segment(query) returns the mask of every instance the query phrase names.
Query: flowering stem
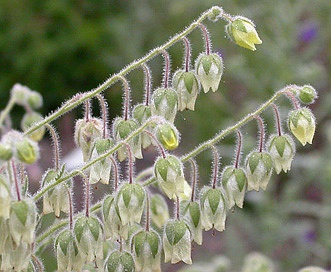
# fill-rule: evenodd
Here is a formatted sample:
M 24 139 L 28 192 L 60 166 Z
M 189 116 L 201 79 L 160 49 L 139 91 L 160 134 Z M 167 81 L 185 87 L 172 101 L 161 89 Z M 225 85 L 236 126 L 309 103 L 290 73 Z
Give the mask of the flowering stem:
M 1 130 L 3 123 L 6 118 L 15 104 L 16 103 L 16 99 L 12 96 L 11 96 L 6 106 L 0 113 L 0 130 Z
M 69 226 L 72 231 L 73 228 L 73 205 L 71 193 L 68 187 L 65 186 L 65 187 L 67 190 L 69 202 Z
M 275 114 L 275 117 L 277 129 L 278 135 L 280 136 L 282 135 L 282 131 L 280 118 L 280 114 L 277 106 L 273 103 L 272 106 L 274 110 Z
M 90 102 L 91 101 L 87 100 L 85 102 L 85 121 L 88 122 L 89 122 L 91 110 L 90 106 Z
M 17 195 L 17 200 L 20 201 L 21 201 L 20 186 L 18 181 L 16 167 L 14 161 L 15 160 L 10 160 L 12 161 L 8 162 L 8 170 L 10 178 L 10 180 L 14 181 L 16 193 Z
M 49 131 L 50 132 L 53 144 L 54 162 L 54 167 L 57 172 L 59 170 L 60 156 L 59 138 L 57 133 L 55 129 L 52 125 L 48 124 L 46 124 L 46 126 Z
M 163 84 L 164 88 L 168 88 L 169 83 L 170 71 L 170 57 L 167 51 L 163 49 L 162 54 L 164 58 L 165 63 L 164 64 L 164 73 Z
M 114 169 L 114 191 L 116 192 L 118 188 L 119 175 L 118 166 L 116 161 L 113 156 L 109 156 L 109 157 L 112 162 Z
M 284 92 L 284 94 L 289 98 L 293 105 L 295 109 L 299 109 L 300 107 L 300 105 L 297 99 L 291 90 Z
M 85 216 L 88 217 L 89 217 L 90 211 L 89 213 L 90 203 L 90 183 L 86 175 L 82 172 L 80 173 L 83 179 L 83 181 L 85 184 Z
M 123 112 L 124 110 L 123 116 L 124 114 L 124 120 L 127 120 L 129 116 L 130 104 L 130 98 L 131 100 L 130 93 L 130 89 L 128 81 L 122 76 L 120 76 L 120 81 L 121 79 L 124 89 L 124 105 Z
M 195 194 L 197 179 L 198 174 L 197 171 L 197 164 L 195 160 L 193 159 L 188 160 L 190 161 L 192 169 L 192 187 L 191 202 L 194 202 L 195 198 Z
M 175 203 L 176 207 L 176 219 L 179 220 L 180 220 L 180 205 L 179 198 L 177 195 L 176 200 L 176 205 Z
M 206 27 L 201 23 L 200 22 L 199 26 L 203 34 L 205 41 L 205 47 L 206 55 L 209 55 L 211 51 L 211 42 L 209 33 Z
M 237 146 L 236 155 L 235 164 L 235 168 L 238 168 L 240 162 L 240 158 L 242 145 L 242 135 L 240 130 L 239 129 L 235 132 L 237 132 Z
M 259 152 L 262 152 L 264 148 L 264 142 L 265 134 L 264 123 L 262 119 L 258 114 L 257 116 L 255 116 L 256 119 L 258 123 L 259 127 L 260 140 L 259 141 Z
M 190 43 L 188 39 L 189 38 L 184 37 L 183 39 L 185 47 L 185 72 L 188 72 L 190 68 L 191 62 L 190 64 L 191 60 L 191 48 Z
M 160 153 L 163 158 L 166 158 L 166 154 L 164 149 L 163 147 L 155 136 L 154 134 L 147 130 L 144 130 L 143 132 L 149 135 L 154 141 L 157 144 L 158 148 L 158 149 Z
M 220 158 L 219 157 L 219 153 L 216 147 L 214 146 L 209 147 L 212 149 L 213 155 L 213 181 L 212 188 L 215 189 L 217 184 L 218 177 L 219 165 Z
M 150 197 L 148 192 L 147 191 L 146 198 L 146 222 L 145 229 L 146 231 L 150 231 Z
M 128 160 L 128 172 L 129 184 L 132 184 L 133 182 L 133 156 L 131 148 L 129 144 L 125 142 L 122 144 L 124 144 L 127 150 L 128 156 L 127 154 Z
M 142 66 L 144 70 L 145 78 L 145 104 L 147 107 L 150 103 L 151 87 L 151 72 L 148 66 L 144 63 Z
M 108 112 L 107 103 L 104 97 L 100 94 L 96 95 L 96 96 L 99 102 L 101 110 L 101 114 L 103 123 L 103 135 L 102 135 L 104 139 L 108 136 L 107 133 L 108 116 Z

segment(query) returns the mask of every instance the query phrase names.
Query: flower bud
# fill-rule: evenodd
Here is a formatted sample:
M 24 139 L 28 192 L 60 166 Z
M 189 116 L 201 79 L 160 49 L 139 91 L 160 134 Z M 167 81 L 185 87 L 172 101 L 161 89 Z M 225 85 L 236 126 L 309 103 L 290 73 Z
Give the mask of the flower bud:
M 265 190 L 271 177 L 273 168 L 273 162 L 272 158 L 269 153 L 265 152 L 261 152 L 253 151 L 247 156 L 246 163 L 246 172 L 248 184 L 247 190 L 254 190 L 259 191 L 260 186 L 264 191 Z
M 28 130 L 33 124 L 38 122 L 43 119 L 42 115 L 36 112 L 27 112 L 23 117 L 21 123 L 21 127 L 24 132 Z M 45 133 L 45 127 L 41 127 L 30 134 L 27 136 L 34 141 L 38 142 L 39 141 L 42 139 Z
M 121 219 L 122 225 L 130 224 L 128 225 L 132 226 L 135 222 L 139 224 L 141 221 L 142 214 L 144 210 L 144 208 L 146 197 L 146 193 L 144 189 L 141 185 L 137 184 L 129 184 L 127 183 L 122 185 L 118 192 L 115 200 L 115 204 L 116 210 L 118 214 Z
M 171 263 L 176 263 L 182 261 L 188 264 L 192 264 L 191 255 L 191 244 L 190 231 L 189 229 L 183 220 L 178 220 L 170 219 L 166 224 L 164 229 L 163 238 L 163 246 L 165 258 L 165 262 L 171 261 Z
M 44 194 L 43 199 L 43 213 L 46 214 L 54 212 L 56 217 L 60 217 L 61 211 L 65 213 L 69 213 L 70 207 L 69 196 L 70 192 L 70 188 L 68 184 L 70 184 L 72 180 L 65 183 L 67 184 L 62 183 L 57 185 L 53 188 L 49 190 Z M 54 182 L 64 176 L 67 173 L 62 168 L 59 172 L 53 169 L 49 169 L 46 173 L 43 178 L 42 183 L 42 188 Z
M 11 98 L 15 100 L 15 101 L 18 105 L 25 106 L 28 104 L 27 100 L 30 95 L 31 91 L 27 86 L 22 85 L 18 83 L 17 83 L 12 87 L 11 92 Z
M 17 247 L 22 241 L 30 245 L 34 243 L 35 235 L 35 231 L 37 220 L 36 222 L 37 212 L 36 207 L 33 199 L 24 199 L 20 201 L 15 201 L 11 203 L 10 217 L 8 221 L 9 230 L 14 243 Z
M 167 196 L 171 199 L 178 197 L 182 199 L 188 199 L 191 194 L 191 188 L 188 184 L 184 177 L 182 164 L 178 158 L 172 155 L 169 155 L 165 158 L 161 158 L 161 157 L 157 159 L 154 165 L 154 174 L 157 181 L 158 181 L 161 188 Z
M 257 32 L 256 31 L 254 23 L 245 17 L 237 16 L 226 26 L 226 31 L 231 40 L 235 43 L 240 46 L 251 50 L 254 51 L 256 50 L 255 44 L 262 44 L 262 42 L 259 37 Z
M 160 229 L 164 226 L 165 222 L 169 219 L 169 213 L 168 206 L 165 200 L 162 195 L 158 194 L 153 194 L 155 195 L 152 195 L 150 200 L 151 214 L 151 218 L 153 223 Z
M 195 63 L 195 71 L 205 93 L 209 92 L 210 88 L 215 93 L 218 89 L 219 85 L 223 72 L 224 67 L 223 66 L 223 61 L 222 59 L 219 55 L 215 53 L 207 55 L 205 53 L 201 53 L 198 57 Z
M 224 168 L 224 170 L 222 174 L 222 182 L 225 193 L 228 208 L 231 209 L 235 204 L 239 207 L 242 208 L 243 206 L 244 198 L 247 188 L 247 179 L 245 171 L 241 168 L 237 168 L 230 166 Z
M 198 245 L 202 245 L 202 232 L 201 219 L 201 215 L 200 206 L 198 202 L 194 202 L 186 200 L 180 202 L 181 208 L 181 214 L 184 221 L 187 225 L 191 233 L 191 240 L 196 242 Z
M 82 268 L 85 262 L 77 246 L 75 239 L 73 235 L 72 230 L 66 229 L 59 234 L 56 239 L 54 245 L 57 259 L 58 271 L 82 271 Z
M 289 117 L 288 121 L 289 127 L 293 135 L 300 141 L 303 146 L 305 146 L 307 142 L 311 145 L 314 135 L 316 126 L 315 122 L 315 118 L 312 112 L 307 108 L 301 108 L 292 111 L 289 113 Z
M 5 175 L 1 174 L 0 175 L 0 221 L 3 217 L 3 219 L 8 219 L 10 214 L 11 195 L 10 194 L 10 185 L 8 179 Z M 0 241 L 1 243 L 1 239 Z M 0 253 L 1 255 L 1 251 Z
M 200 90 L 200 84 L 194 71 L 190 71 L 186 72 L 184 70 L 180 69 L 181 70 L 178 70 L 174 73 L 173 78 L 172 84 L 178 95 L 178 110 L 182 111 L 186 109 L 193 110 L 194 110 L 195 106 L 195 103 Z
M 96 261 L 94 260 L 99 259 L 103 259 L 103 236 L 101 224 L 97 218 L 93 216 L 88 217 L 81 217 L 76 220 L 74 227 L 74 235 L 76 239 L 79 252 L 84 255 L 84 259 L 88 262 Z
M 25 137 L 23 137 L 23 138 L 16 142 L 15 145 L 15 155 L 20 162 L 28 164 L 32 164 L 38 160 L 39 156 L 39 148 L 36 142 L 33 141 Z
M 33 109 L 39 109 L 43 104 L 43 99 L 40 93 L 39 93 L 35 91 L 31 91 L 28 96 L 27 101 L 28 105 Z
M 1 165 L 1 161 L 8 161 L 12 158 L 13 154 L 12 148 L 10 144 L 6 143 L 0 143 L 0 163 Z
M 148 120 L 151 116 L 151 106 L 149 105 L 139 104 L 135 106 L 132 113 L 133 114 L 133 118 L 141 125 Z M 143 133 L 141 136 L 141 144 L 144 149 L 151 145 L 152 143 L 150 136 Z
M 133 253 L 135 260 L 136 270 L 139 271 L 161 272 L 161 240 L 159 236 L 155 231 L 151 230 L 152 231 L 141 231 L 135 234 L 132 239 L 132 245 Z
M 202 228 L 207 231 L 213 228 L 219 231 L 223 231 L 225 228 L 226 212 L 227 208 L 226 203 L 222 191 L 218 188 L 213 188 L 206 186 L 201 190 L 200 204 L 201 210 L 201 216 Z
M 89 183 L 94 184 L 100 181 L 101 183 L 105 184 L 109 184 L 111 168 L 112 167 L 112 163 L 111 159 L 107 157 L 107 158 L 100 160 L 92 165 L 90 169 Z M 91 157 L 92 160 L 96 158 L 107 151 L 112 147 L 114 143 L 112 139 L 106 138 L 108 139 L 101 138 L 97 138 L 94 144 Z
M 302 103 L 306 104 L 310 104 L 314 103 L 318 96 L 316 91 L 312 86 L 308 85 L 305 85 L 301 87 L 297 90 L 297 96 Z
M 274 165 L 275 170 L 278 175 L 282 170 L 286 173 L 291 168 L 291 164 L 295 154 L 296 148 L 295 144 L 292 138 L 288 135 L 285 134 L 280 136 L 276 135 L 271 136 L 267 144 L 267 149 L 273 159 Z
M 120 141 L 125 139 L 139 127 L 137 121 L 133 119 L 129 119 L 125 120 L 122 118 L 117 118 L 114 122 L 114 138 L 118 141 Z M 141 148 L 141 139 L 140 135 L 138 135 L 129 140 L 128 143 L 131 148 L 133 156 L 136 158 L 141 159 L 143 158 Z M 127 147 L 124 146 L 119 149 L 118 150 L 118 157 L 119 161 L 123 161 L 127 158 L 128 154 L 128 152 Z
M 105 267 L 104 271 L 111 272 L 123 271 L 128 272 L 134 272 L 135 270 L 135 264 L 134 260 L 132 256 L 129 252 L 116 250 L 111 253 L 105 262 Z
M 156 131 L 156 136 L 158 140 L 166 150 L 173 150 L 177 148 L 179 144 L 179 133 L 175 126 L 172 124 L 168 122 L 167 122 L 157 126 Z
M 152 115 L 162 116 L 163 117 L 168 121 L 172 123 L 174 122 L 176 115 L 178 107 L 178 95 L 176 91 L 174 89 L 170 88 L 158 88 L 153 92 L 151 106 L 151 111 Z
M 90 118 L 89 120 L 81 119 L 77 120 L 75 126 L 75 132 L 74 137 L 76 145 L 80 148 L 81 148 L 83 154 L 83 158 L 85 162 L 89 160 L 90 159 L 94 141 L 102 136 L 103 127 L 103 123 L 101 119 L 97 118 Z

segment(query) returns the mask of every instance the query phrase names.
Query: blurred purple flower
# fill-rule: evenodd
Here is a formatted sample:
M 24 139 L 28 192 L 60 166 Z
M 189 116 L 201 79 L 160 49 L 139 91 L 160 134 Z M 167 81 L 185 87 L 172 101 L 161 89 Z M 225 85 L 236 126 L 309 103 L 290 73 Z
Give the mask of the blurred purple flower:
M 306 22 L 300 27 L 299 34 L 298 38 L 301 43 L 309 43 L 316 39 L 316 38 L 318 34 L 318 25 L 314 22 Z

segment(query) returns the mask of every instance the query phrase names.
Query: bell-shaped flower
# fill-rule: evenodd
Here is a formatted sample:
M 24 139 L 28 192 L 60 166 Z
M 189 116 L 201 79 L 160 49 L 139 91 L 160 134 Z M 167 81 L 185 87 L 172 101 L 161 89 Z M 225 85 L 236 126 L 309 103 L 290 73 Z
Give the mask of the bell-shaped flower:
M 165 258 L 165 262 L 171 261 L 172 264 L 182 261 L 188 264 L 192 264 L 191 255 L 191 237 L 190 231 L 188 227 L 183 220 L 173 219 L 169 219 L 164 228 L 163 237 L 163 247 Z
M 130 119 L 124 120 L 125 119 L 119 117 L 115 119 L 113 128 L 114 138 L 117 141 L 121 141 L 125 139 L 139 127 L 139 126 L 138 122 L 134 119 Z M 141 148 L 141 139 L 140 135 L 136 135 L 138 136 L 135 136 L 130 140 L 128 142 L 132 151 L 133 157 L 140 159 L 142 159 L 143 158 Z M 128 156 L 128 152 L 127 147 L 124 146 L 119 149 L 118 150 L 118 157 L 119 161 L 124 161 Z
M 109 183 L 112 164 L 111 158 L 107 157 L 93 164 L 90 169 L 90 173 L 89 180 L 90 184 L 94 184 L 100 181 L 101 183 L 105 184 L 109 184 Z M 113 145 L 113 140 L 109 138 L 100 138 L 95 141 L 93 149 L 91 158 L 92 160 L 96 158 L 110 149 Z
M 195 62 L 195 71 L 205 93 L 209 92 L 210 88 L 215 93 L 218 89 L 223 72 L 224 67 L 223 66 L 223 61 L 220 55 L 213 53 L 208 55 L 204 53 L 201 53 L 198 57 Z
M 184 177 L 182 164 L 178 158 L 172 155 L 169 155 L 164 158 L 159 157 L 156 161 L 154 165 L 154 173 L 155 177 L 164 193 L 171 199 L 176 199 L 176 197 L 183 199 L 188 199 L 191 195 L 191 188 L 187 182 Z
M 228 208 L 230 209 L 235 205 L 236 205 L 241 208 L 243 207 L 244 198 L 247 188 L 247 179 L 246 174 L 244 169 L 230 166 L 224 168 L 224 170 L 222 174 L 222 183 L 225 193 Z
M 74 227 L 74 235 L 76 239 L 77 245 L 79 251 L 83 256 L 84 260 L 87 262 L 91 262 L 103 258 L 103 230 L 99 219 L 93 216 L 88 217 L 81 217 L 76 220 Z
M 70 180 L 65 183 L 58 184 L 53 188 L 47 191 L 43 196 L 43 213 L 46 214 L 54 212 L 56 217 L 60 217 L 61 211 L 65 213 L 69 213 L 70 207 L 69 195 L 71 190 L 69 186 L 70 186 L 72 180 Z M 42 183 L 42 187 L 44 187 L 55 182 L 57 180 L 66 175 L 66 172 L 63 167 L 61 170 L 57 170 L 51 169 L 47 171 L 43 178 Z
M 156 127 L 156 136 L 158 140 L 166 150 L 173 150 L 177 148 L 179 144 L 180 137 L 178 131 L 174 125 L 168 122 L 164 122 L 166 123 L 161 124 Z
M 1 219 L 1 218 L 6 219 L 8 219 L 10 214 L 11 198 L 10 189 L 10 185 L 7 176 L 0 174 L 0 221 Z
M 293 135 L 300 141 L 303 146 L 307 143 L 312 144 L 312 142 L 315 132 L 316 125 L 315 122 L 315 118 L 312 112 L 307 108 L 302 108 L 291 111 L 289 114 L 288 123 L 288 125 Z
M 22 139 L 15 142 L 15 149 L 16 149 L 14 154 L 17 159 L 21 162 L 27 164 L 32 164 L 38 160 L 39 156 L 39 148 L 36 142 L 33 141 L 26 137 L 23 137 Z
M 132 112 L 132 115 L 135 120 L 141 125 L 144 123 L 152 116 L 151 111 L 151 106 L 149 105 L 141 104 L 137 104 L 134 108 Z M 145 133 L 142 133 L 141 136 L 141 144 L 143 149 L 147 148 L 148 147 L 152 144 L 152 140 L 151 140 L 150 136 Z M 149 126 L 146 128 L 148 129 L 151 127 Z
M 160 229 L 161 229 L 169 218 L 169 211 L 167 203 L 162 195 L 158 194 L 155 194 L 151 196 L 150 202 L 151 218 L 153 223 Z
M 32 125 L 42 120 L 43 118 L 43 116 L 36 112 L 32 111 L 24 114 L 24 115 L 21 122 L 21 127 L 23 131 L 27 131 Z M 27 136 L 34 141 L 40 141 L 43 137 L 45 133 L 46 129 L 44 126 L 34 131 Z
M 173 76 L 172 83 L 173 87 L 176 91 L 178 95 L 178 110 L 182 111 L 186 109 L 193 110 L 194 110 L 195 106 L 195 103 L 200 90 L 200 83 L 194 71 L 187 71 L 180 69 L 175 72 Z
M 101 137 L 103 132 L 103 121 L 99 118 L 91 118 L 87 120 L 85 119 L 79 119 L 76 121 L 74 139 L 77 146 L 81 149 L 83 154 L 83 158 L 85 162 L 89 160 L 90 159 L 93 146 L 96 139 Z
M 225 229 L 226 213 L 227 209 L 226 202 L 221 189 L 217 188 L 212 188 L 206 185 L 201 191 L 200 202 L 201 212 L 201 216 L 202 228 L 207 231 L 213 228 L 219 231 L 223 231 Z
M 136 271 L 151 272 L 161 272 L 161 240 L 158 233 L 152 230 L 148 231 L 140 231 L 133 236 L 132 241 L 132 248 L 133 254 L 135 258 Z
M 226 27 L 226 32 L 233 42 L 240 46 L 251 50 L 254 51 L 256 50 L 255 44 L 262 44 L 262 42 L 258 35 L 257 31 L 256 31 L 254 23 L 250 20 L 246 18 L 241 16 L 236 16 Z
M 123 225 L 129 224 L 131 227 L 135 222 L 139 224 L 141 220 L 144 209 L 146 198 L 146 193 L 144 188 L 139 184 L 132 184 L 126 183 L 121 186 L 118 192 L 115 201 L 115 207 Z
M 265 190 L 268 184 L 272 174 L 273 166 L 273 161 L 271 156 L 268 152 L 263 152 L 253 151 L 247 156 L 246 161 L 246 171 L 248 186 L 247 190 L 254 190 L 259 191 L 259 187 Z
M 122 271 L 129 272 L 134 272 L 135 270 L 135 264 L 134 260 L 132 256 L 129 252 L 114 250 L 108 257 L 105 262 L 105 266 L 104 271 L 109 272 L 118 272 Z
M 191 233 L 191 240 L 196 242 L 198 245 L 202 245 L 202 224 L 200 207 L 199 203 L 195 201 L 184 200 L 180 202 L 182 218 L 187 225 Z
M 23 199 L 19 201 L 15 201 L 11 203 L 11 207 L 10 216 L 8 222 L 9 230 L 15 246 L 18 246 L 22 241 L 30 245 L 34 243 L 35 237 L 35 231 L 37 220 L 37 212 L 35 203 L 34 203 L 33 199 L 26 198 L 28 199 Z
M 172 123 L 174 122 L 178 108 L 178 95 L 176 91 L 174 89 L 170 88 L 157 88 L 153 93 L 151 103 L 151 112 L 153 116 L 162 116 L 168 121 Z
M 268 141 L 267 145 L 267 149 L 273 159 L 275 171 L 278 175 L 282 170 L 286 173 L 289 169 L 290 171 L 292 161 L 294 157 L 296 151 L 296 147 L 294 142 L 293 139 L 288 135 L 284 134 L 280 136 L 278 135 L 272 135 Z
M 55 240 L 54 246 L 55 250 L 58 269 L 57 271 L 73 271 L 77 272 L 82 271 L 82 268 L 85 262 L 85 260 L 79 250 L 76 241 L 71 229 L 66 229 L 60 233 Z

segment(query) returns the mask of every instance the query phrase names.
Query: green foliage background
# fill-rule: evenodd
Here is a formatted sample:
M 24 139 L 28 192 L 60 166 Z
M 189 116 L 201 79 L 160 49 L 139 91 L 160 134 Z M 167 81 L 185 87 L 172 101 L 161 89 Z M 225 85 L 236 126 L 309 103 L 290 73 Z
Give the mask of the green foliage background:
M 276 90 L 288 84 L 310 84 L 318 90 L 320 98 L 313 107 L 319 124 L 313 146 L 298 149 L 291 173 L 274 177 L 266 192 L 249 194 L 243 211 L 238 210 L 228 218 L 226 231 L 211 240 L 208 232 L 203 247 L 194 246 L 194 260 L 205 260 L 217 254 L 224 254 L 232 260 L 234 269 L 238 270 L 245 255 L 251 251 L 261 251 L 273 260 L 280 271 L 293 271 L 305 265 L 314 264 L 331 269 L 331 171 L 329 158 L 331 151 L 330 65 L 331 57 L 331 0 L 252 0 L 248 1 L 230 0 L 218 1 L 204 0 L 151 0 L 97 1 L 79 0 L 0 0 L 0 109 L 5 106 L 12 86 L 18 82 L 42 93 L 45 101 L 44 114 L 53 110 L 73 94 L 91 89 L 133 60 L 140 57 L 182 29 L 206 9 L 214 5 L 220 5 L 229 13 L 242 15 L 254 20 L 263 43 L 257 47 L 257 52 L 252 52 L 232 44 L 225 36 L 223 22 L 205 23 L 212 35 L 213 49 L 221 53 L 224 59 L 225 71 L 219 92 L 200 96 L 196 105 L 196 111 L 180 113 L 176 123 L 182 133 L 182 143 L 179 152 L 184 152 L 239 119 L 265 100 Z M 121 113 L 121 85 L 113 85 L 106 93 L 112 118 Z M 129 75 L 134 102 L 140 102 L 143 91 L 143 72 L 138 70 Z M 200 183 L 208 183 L 210 168 L 210 153 L 204 152 L 198 159 L 200 171 Z M 223 166 L 232 161 L 234 136 L 221 143 L 222 161 Z M 162 74 L 162 57 L 157 57 L 151 61 L 154 88 L 160 85 Z M 255 143 L 256 128 L 254 124 L 244 129 L 245 143 L 244 154 L 253 148 Z M 189 35 L 193 48 L 193 59 L 204 49 L 201 35 L 198 30 Z M 181 66 L 183 49 L 180 43 L 170 49 L 173 70 Z M 263 117 L 269 122 L 268 131 L 274 133 L 272 111 L 267 111 Z M 165 266 L 165 271 L 171 271 L 178 266 Z M 280 103 L 289 109 L 289 103 L 285 100 Z M 14 114 L 15 120 L 20 113 Z

